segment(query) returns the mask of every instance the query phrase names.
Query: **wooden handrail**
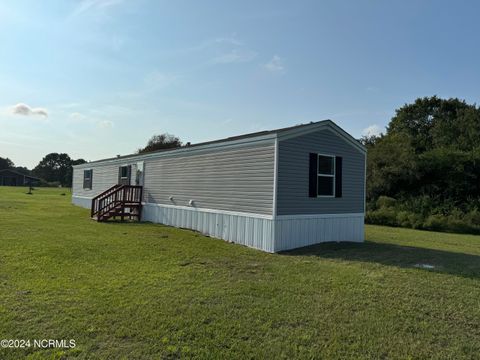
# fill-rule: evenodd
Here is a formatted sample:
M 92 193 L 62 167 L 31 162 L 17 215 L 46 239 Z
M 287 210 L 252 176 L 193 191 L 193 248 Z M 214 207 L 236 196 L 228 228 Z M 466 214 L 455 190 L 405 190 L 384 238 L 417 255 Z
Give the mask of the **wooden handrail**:
M 92 199 L 91 208 L 91 217 L 93 217 L 98 211 L 98 206 L 97 208 L 98 200 L 98 199 L 102 198 L 113 192 L 117 189 L 123 185 L 117 184 L 116 184 L 111 187 L 103 192 L 97 195 Z
M 119 206 L 124 207 L 126 203 L 131 204 L 136 204 L 141 205 L 143 193 L 143 187 L 138 185 L 115 185 L 92 199 L 91 210 L 91 217 L 97 216 L 97 220 L 103 217 L 109 212 Z
M 114 185 L 108 189 L 101 193 L 95 196 L 92 200 L 94 200 L 98 199 L 98 198 L 103 196 L 109 192 L 110 192 L 115 189 L 124 185 L 116 184 Z

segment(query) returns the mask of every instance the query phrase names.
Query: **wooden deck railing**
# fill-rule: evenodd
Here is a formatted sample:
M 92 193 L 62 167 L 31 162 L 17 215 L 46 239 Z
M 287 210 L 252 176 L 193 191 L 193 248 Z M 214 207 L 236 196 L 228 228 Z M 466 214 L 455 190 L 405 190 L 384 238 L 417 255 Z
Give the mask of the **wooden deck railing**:
M 140 207 L 143 194 L 143 187 L 135 185 L 115 185 L 92 199 L 91 212 L 91 217 L 100 221 L 108 219 L 110 213 L 118 208 L 124 213 L 125 207 Z

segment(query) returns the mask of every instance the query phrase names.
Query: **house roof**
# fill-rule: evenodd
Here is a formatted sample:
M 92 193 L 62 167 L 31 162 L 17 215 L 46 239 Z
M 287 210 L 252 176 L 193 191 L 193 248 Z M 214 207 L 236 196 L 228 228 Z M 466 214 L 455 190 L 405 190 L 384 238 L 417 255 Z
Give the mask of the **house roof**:
M 89 164 L 106 161 L 112 161 L 132 158 L 137 157 L 152 156 L 165 153 L 206 147 L 217 144 L 226 144 L 252 139 L 264 139 L 277 137 L 282 139 L 299 136 L 303 134 L 319 130 L 323 128 L 328 127 L 353 145 L 362 152 L 366 152 L 365 147 L 356 139 L 342 129 L 331 120 L 324 120 L 320 121 L 314 122 L 287 127 L 250 133 L 204 142 L 174 148 L 158 150 L 146 153 L 125 155 L 88 162 L 87 163 L 74 166 L 75 167 L 88 167 Z
M 0 175 L 1 175 L 8 172 L 17 175 L 22 176 L 35 180 L 40 180 L 39 178 L 24 174 L 14 170 L 10 169 L 3 169 L 1 170 L 0 171 Z

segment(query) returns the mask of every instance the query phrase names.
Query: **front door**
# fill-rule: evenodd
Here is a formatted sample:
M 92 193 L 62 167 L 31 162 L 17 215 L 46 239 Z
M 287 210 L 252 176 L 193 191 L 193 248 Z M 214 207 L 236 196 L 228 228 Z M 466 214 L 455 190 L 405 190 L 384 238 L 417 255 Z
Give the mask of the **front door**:
M 131 181 L 131 165 L 124 165 L 126 166 L 121 166 L 119 167 L 118 184 L 123 185 L 130 185 Z

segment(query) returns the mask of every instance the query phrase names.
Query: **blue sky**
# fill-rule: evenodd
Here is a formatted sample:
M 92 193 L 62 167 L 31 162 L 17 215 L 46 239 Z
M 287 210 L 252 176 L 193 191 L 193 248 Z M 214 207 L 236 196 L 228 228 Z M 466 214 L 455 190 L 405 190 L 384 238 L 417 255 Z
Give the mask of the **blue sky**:
M 110 0 L 60 1 L 17 1 L 0 3 L 0 156 L 11 158 L 18 165 L 33 167 L 48 152 L 66 152 L 74 158 L 96 159 L 135 152 L 153 134 L 165 132 L 176 134 L 184 141 L 198 142 L 265 129 L 269 129 L 330 118 L 357 138 L 367 129 L 383 129 L 397 108 L 421 96 L 460 97 L 474 104 L 480 95 L 479 3 L 475 1 L 244 1 L 132 1 Z

